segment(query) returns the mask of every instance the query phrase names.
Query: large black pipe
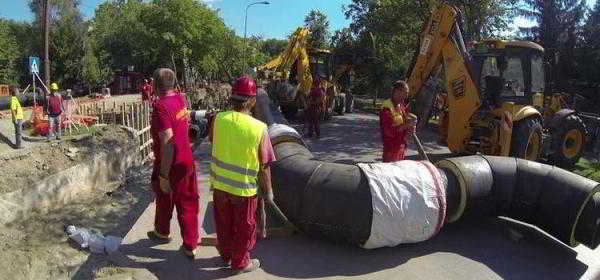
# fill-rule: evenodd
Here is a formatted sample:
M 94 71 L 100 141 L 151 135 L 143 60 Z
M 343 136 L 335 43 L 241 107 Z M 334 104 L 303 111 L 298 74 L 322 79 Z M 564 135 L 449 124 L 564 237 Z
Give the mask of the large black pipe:
M 596 248 L 600 243 L 600 184 L 571 172 L 552 166 L 516 158 L 485 156 L 472 156 L 468 157 L 450 158 L 439 162 L 438 165 L 458 179 L 458 183 L 465 194 L 461 199 L 460 206 L 453 216 L 454 220 L 464 215 L 504 216 L 534 225 L 545 231 L 569 246 L 575 246 L 581 243 L 591 248 Z
M 439 162 L 438 167 L 442 174 L 442 183 L 446 190 L 447 222 L 455 222 L 465 215 L 504 216 L 535 225 L 570 246 L 576 246 L 579 242 L 594 250 L 600 244 L 600 185 L 596 182 L 559 168 L 525 160 L 505 157 L 471 156 L 445 159 Z M 289 130 L 285 132 L 279 124 L 288 124 L 264 91 L 258 91 L 256 116 L 267 123 L 278 161 L 272 167 L 274 190 L 277 204 L 293 223 L 305 232 L 362 246 L 370 236 L 373 211 L 369 184 L 365 175 L 358 166 L 323 162 L 315 160 L 297 133 Z

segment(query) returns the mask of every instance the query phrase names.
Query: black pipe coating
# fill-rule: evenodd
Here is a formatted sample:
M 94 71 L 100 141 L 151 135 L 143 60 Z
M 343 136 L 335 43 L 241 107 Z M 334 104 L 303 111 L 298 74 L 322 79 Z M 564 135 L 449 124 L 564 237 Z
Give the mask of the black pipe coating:
M 505 216 L 520 221 L 535 225 L 566 244 L 573 247 L 581 243 L 594 250 L 600 244 L 600 184 L 594 181 L 556 167 L 526 160 L 506 157 L 480 156 L 470 156 L 441 160 L 438 165 L 444 167 L 445 172 L 451 172 L 457 177 L 462 189 L 466 191 L 460 202 L 461 206 L 454 220 L 463 215 Z
M 600 184 L 594 181 L 556 167 L 515 158 L 486 156 L 469 156 L 442 160 L 437 165 L 442 174 L 442 182 L 446 189 L 447 222 L 455 222 L 465 215 L 504 216 L 535 225 L 569 246 L 577 246 L 579 242 L 594 250 L 600 243 Z M 299 141 L 290 140 L 274 135 L 272 139 L 277 160 L 272 167 L 274 190 L 276 202 L 292 223 L 308 234 L 321 236 L 362 246 L 370 236 L 373 210 L 369 184 L 366 177 L 358 166 L 323 162 L 314 159 L 311 152 Z M 264 91 L 259 90 L 255 115 L 270 126 L 274 124 L 288 124 Z

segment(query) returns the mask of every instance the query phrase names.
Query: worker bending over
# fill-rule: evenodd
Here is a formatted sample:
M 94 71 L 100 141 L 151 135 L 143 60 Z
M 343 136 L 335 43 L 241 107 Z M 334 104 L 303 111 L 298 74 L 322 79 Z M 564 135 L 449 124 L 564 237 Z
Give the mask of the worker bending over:
M 153 151 L 156 156 L 151 181 L 152 188 L 156 196 L 156 208 L 154 230 L 147 233 L 151 239 L 166 243 L 170 241 L 170 223 L 174 207 L 177 207 L 177 217 L 181 230 L 183 244 L 180 250 L 189 258 L 195 258 L 199 235 L 198 230 L 198 222 L 199 200 L 195 170 L 188 134 L 188 115 L 184 99 L 174 90 L 175 74 L 171 69 L 161 68 L 154 72 L 155 81 L 154 86 L 155 91 L 158 95 L 158 99 L 153 105 L 151 125 L 151 134 L 153 141 Z
M 380 114 L 380 127 L 383 144 L 383 162 L 391 162 L 403 160 L 406 147 L 406 139 L 410 134 L 414 132 L 415 126 L 414 122 L 409 119 L 407 108 L 407 100 L 409 89 L 408 84 L 404 81 L 396 81 L 393 86 L 391 98 L 384 101 Z
M 238 273 L 253 271 L 260 267 L 259 259 L 250 259 L 249 251 L 254 248 L 256 240 L 256 225 L 257 191 L 260 186 L 264 199 L 273 202 L 273 194 L 271 186 L 270 163 L 276 160 L 271 144 L 266 124 L 252 117 L 250 113 L 254 110 L 256 103 L 256 85 L 254 80 L 247 76 L 242 76 L 236 80 L 230 99 L 233 111 L 220 112 L 216 115 L 209 138 L 212 142 L 211 182 L 213 189 L 214 214 L 218 243 L 217 248 L 225 264 L 230 265 L 232 269 Z

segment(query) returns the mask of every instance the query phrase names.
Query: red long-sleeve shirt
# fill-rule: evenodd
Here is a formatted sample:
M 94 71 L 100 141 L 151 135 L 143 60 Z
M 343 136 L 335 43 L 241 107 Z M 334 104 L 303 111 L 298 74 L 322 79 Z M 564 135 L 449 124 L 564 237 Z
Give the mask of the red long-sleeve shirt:
M 405 137 L 406 137 L 406 130 L 400 130 L 397 126 L 393 126 L 393 121 L 392 114 L 389 109 L 382 109 L 379 116 L 380 120 L 380 128 L 382 139 L 383 145 L 387 147 L 398 147 L 406 145 Z

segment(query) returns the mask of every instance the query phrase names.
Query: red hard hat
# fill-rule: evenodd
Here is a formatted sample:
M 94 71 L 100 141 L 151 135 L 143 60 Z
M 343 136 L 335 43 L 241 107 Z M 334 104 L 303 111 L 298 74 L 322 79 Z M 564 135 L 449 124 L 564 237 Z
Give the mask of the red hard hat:
M 256 84 L 254 80 L 250 77 L 248 76 L 240 76 L 236 81 L 232 90 L 233 94 L 242 97 L 255 97 L 256 95 Z

